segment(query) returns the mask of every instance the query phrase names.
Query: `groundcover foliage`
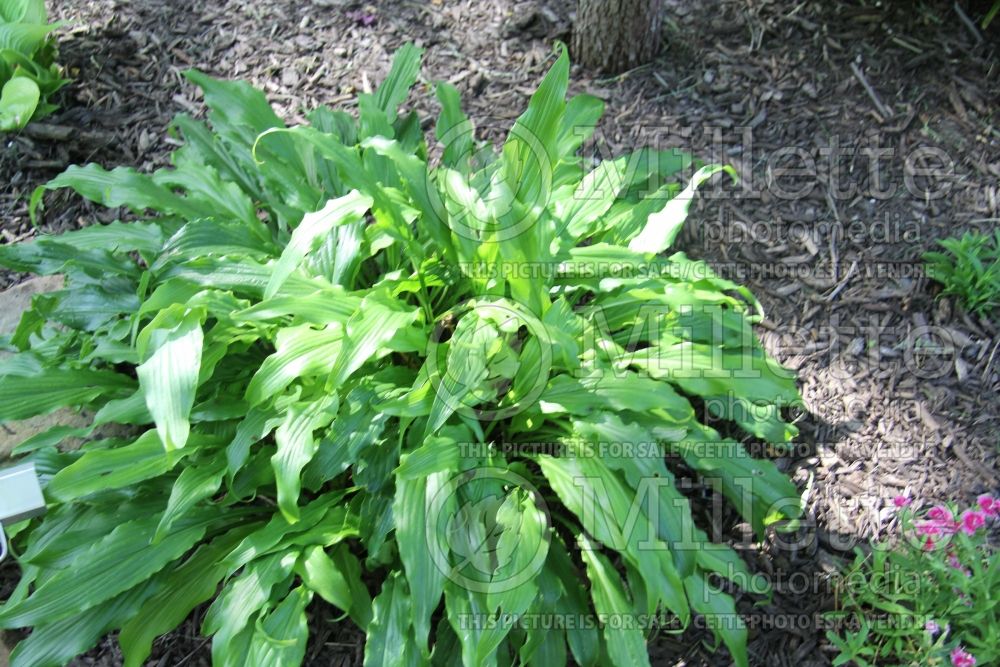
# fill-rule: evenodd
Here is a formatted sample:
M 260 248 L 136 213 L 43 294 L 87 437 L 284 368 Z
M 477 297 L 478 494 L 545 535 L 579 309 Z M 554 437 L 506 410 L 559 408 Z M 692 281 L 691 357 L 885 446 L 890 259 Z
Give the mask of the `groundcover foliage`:
M 0 132 L 24 127 L 33 118 L 40 118 L 57 108 L 45 100 L 67 82 L 55 62 L 56 46 L 49 34 L 61 24 L 48 24 L 44 0 L 0 0 Z
M 452 85 L 438 85 L 440 158 L 429 161 L 419 118 L 396 113 L 419 73 L 420 49 L 405 46 L 377 92 L 358 96 L 359 117 L 320 107 L 305 126 L 286 129 L 258 90 L 188 72 L 204 93 L 210 127 L 183 115 L 174 123 L 184 142 L 168 168 L 147 176 L 126 168 L 73 167 L 49 183 L 110 207 L 129 207 L 142 221 L 101 225 L 0 249 L 0 262 L 17 270 L 66 276 L 65 290 L 38 296 L 7 344 L 17 353 L 0 363 L 0 420 L 22 419 L 69 405 L 95 410 L 92 428 L 55 427 L 18 447 L 40 469 L 50 507 L 47 516 L 11 530 L 24 578 L 0 611 L 0 628 L 34 628 L 12 655 L 15 665 L 61 664 L 116 629 L 127 665 L 141 665 L 156 637 L 172 630 L 202 603 L 210 603 L 202 621 L 216 665 L 290 665 L 305 657 L 309 613 L 326 621 L 347 616 L 367 633 L 365 661 L 373 665 L 420 664 L 646 664 L 647 614 L 669 615 L 681 627 L 698 614 L 716 618 L 717 635 L 744 666 L 746 632 L 717 580 L 747 577 L 742 559 L 695 527 L 689 502 L 675 487 L 671 468 L 681 464 L 713 480 L 757 531 L 798 513 L 795 489 L 774 467 L 698 420 L 701 409 L 761 439 L 784 443 L 795 435 L 780 409 L 798 399 L 792 376 L 768 359 L 750 328 L 757 308 L 750 294 L 679 253 L 660 260 L 681 226 L 695 187 L 718 168 L 699 169 L 685 191 L 665 180 L 691 164 L 684 155 L 646 150 L 587 169 L 577 153 L 602 113 L 601 102 L 585 94 L 566 100 L 569 63 L 563 51 L 498 152 L 477 142 Z M 65 437 L 92 437 L 79 451 L 56 447 Z

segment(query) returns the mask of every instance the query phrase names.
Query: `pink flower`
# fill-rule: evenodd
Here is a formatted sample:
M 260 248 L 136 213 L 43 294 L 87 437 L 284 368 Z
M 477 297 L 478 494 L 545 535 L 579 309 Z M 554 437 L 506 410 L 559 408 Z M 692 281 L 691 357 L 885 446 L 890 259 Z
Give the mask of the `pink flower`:
M 923 545 L 923 550 L 928 551 L 932 551 L 935 547 L 935 541 L 929 535 Z
M 987 516 L 997 516 L 1000 512 L 1000 500 L 993 498 L 989 494 L 985 494 L 978 497 L 977 502 L 982 512 Z
M 926 521 L 918 523 L 916 528 L 919 535 L 930 536 L 935 537 L 950 534 L 955 531 L 951 522 L 935 521 Z
M 925 624 L 924 628 L 931 636 L 935 636 L 939 633 L 941 629 L 939 625 L 936 621 L 932 620 L 928 620 Z
M 953 515 L 950 509 L 942 505 L 937 505 L 929 510 L 927 514 L 928 518 L 935 521 L 953 521 L 954 519 Z
M 906 496 L 902 495 L 898 495 L 893 498 L 893 504 L 897 509 L 901 509 L 910 506 L 912 502 L 912 499 Z
M 965 650 L 960 645 L 952 650 L 950 656 L 953 667 L 974 667 L 977 663 L 976 658 Z
M 956 555 L 952 553 L 947 556 L 947 561 L 950 566 L 955 569 L 963 569 L 963 565 L 959 560 Z
M 960 526 L 962 531 L 969 535 L 975 534 L 978 529 L 985 525 L 985 516 L 983 512 L 976 510 L 967 510 L 961 515 Z

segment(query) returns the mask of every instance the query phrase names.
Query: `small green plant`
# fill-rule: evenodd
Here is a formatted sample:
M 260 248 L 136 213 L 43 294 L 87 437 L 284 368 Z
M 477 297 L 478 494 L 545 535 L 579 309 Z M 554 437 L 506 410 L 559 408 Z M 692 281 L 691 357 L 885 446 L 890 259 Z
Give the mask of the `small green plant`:
M 1000 306 L 1000 228 L 991 235 L 968 232 L 960 238 L 948 238 L 937 242 L 946 252 L 929 251 L 922 256 L 926 262 L 928 276 L 943 285 L 942 295 L 951 295 L 957 297 L 969 312 L 975 314 L 987 314 Z
M 994 2 L 982 20 L 981 27 L 984 29 L 988 28 L 1000 10 L 1000 0 L 994 0 Z
M 174 629 L 201 603 L 210 603 L 202 628 L 217 666 L 299 665 L 306 651 L 310 622 L 345 615 L 366 632 L 366 665 L 424 664 L 507 665 L 644 665 L 651 618 L 668 613 L 683 626 L 696 614 L 708 616 L 738 665 L 747 666 L 746 628 L 714 577 L 750 580 L 742 559 L 695 526 L 689 501 L 674 486 L 674 462 L 714 480 L 757 531 L 800 514 L 797 490 L 776 467 L 705 424 L 695 405 L 709 405 L 715 421 L 780 444 L 797 435 L 780 411 L 799 400 L 793 376 L 767 357 L 751 328 L 758 306 L 749 292 L 678 252 L 661 260 L 684 221 L 695 187 L 720 168 L 701 168 L 684 191 L 668 179 L 692 164 L 684 154 L 646 150 L 589 167 L 577 154 L 602 114 L 602 102 L 586 94 L 566 99 L 569 65 L 564 48 L 498 153 L 477 141 L 452 85 L 438 85 L 440 163 L 430 166 L 420 118 L 397 112 L 419 74 L 420 49 L 401 48 L 383 85 L 358 99 L 359 117 L 321 107 L 309 114 L 310 124 L 286 129 L 258 90 L 188 72 L 203 92 L 211 127 L 182 115 L 174 123 L 184 140 L 170 167 L 146 176 L 128 168 L 72 167 L 45 188 L 67 188 L 108 207 L 126 206 L 142 218 L 0 248 L 0 263 L 26 272 L 66 275 L 65 290 L 37 297 L 7 344 L 17 354 L 0 362 L 0 420 L 23 419 L 69 405 L 96 410 L 92 428 L 54 427 L 17 447 L 42 472 L 49 513 L 10 531 L 24 578 L 0 611 L 0 628 L 33 627 L 11 656 L 14 666 L 62 664 L 116 629 L 127 666 L 143 664 L 156 638 Z M 130 437 L 94 434 L 107 423 L 132 427 Z M 77 452 L 56 447 L 66 437 L 93 437 Z
M 850 662 L 911 666 L 952 665 L 956 667 L 995 665 L 1000 657 L 1000 556 L 989 544 L 985 528 L 1000 515 L 1000 501 L 984 494 L 976 506 L 960 512 L 954 507 L 938 505 L 918 515 L 910 509 L 910 499 L 898 496 L 894 501 L 899 513 L 901 532 L 896 545 L 879 544 L 868 556 L 859 551 L 854 564 L 839 582 L 840 609 L 832 617 L 845 626 L 838 632 L 828 631 L 828 638 L 841 651 L 835 665 Z
M 842 637 L 833 631 L 827 631 L 827 637 L 840 652 L 833 661 L 833 667 L 838 667 L 842 665 L 853 664 L 859 667 L 871 667 L 872 663 L 868 661 L 875 656 L 876 650 L 868 642 L 871 629 L 868 619 L 863 617 L 859 619 L 860 628 L 856 631 L 845 630 Z
M 62 78 L 60 67 L 55 64 L 56 46 L 50 35 L 60 24 L 48 24 L 44 0 L 0 0 L 0 88 L 0 132 L 23 128 L 30 120 L 42 117 L 52 112 L 56 107 L 46 100 L 69 81 Z

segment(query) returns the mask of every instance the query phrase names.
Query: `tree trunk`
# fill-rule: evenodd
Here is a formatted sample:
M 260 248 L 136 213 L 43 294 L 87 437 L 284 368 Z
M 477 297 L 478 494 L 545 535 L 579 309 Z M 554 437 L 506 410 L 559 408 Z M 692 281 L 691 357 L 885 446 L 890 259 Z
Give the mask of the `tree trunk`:
M 661 14 L 662 0 L 580 0 L 573 34 L 572 49 L 575 61 L 588 67 L 610 73 L 619 73 L 651 61 L 659 53 L 662 18 Z

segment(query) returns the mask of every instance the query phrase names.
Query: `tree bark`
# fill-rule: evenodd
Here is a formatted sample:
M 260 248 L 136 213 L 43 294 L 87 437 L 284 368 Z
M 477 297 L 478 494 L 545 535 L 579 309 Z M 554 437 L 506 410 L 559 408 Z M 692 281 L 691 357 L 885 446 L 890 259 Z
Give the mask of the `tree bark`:
M 619 73 L 651 61 L 658 54 L 661 44 L 662 0 L 580 0 L 573 33 L 572 50 L 575 61 L 588 67 L 610 73 Z

